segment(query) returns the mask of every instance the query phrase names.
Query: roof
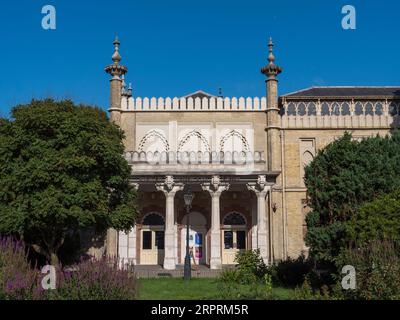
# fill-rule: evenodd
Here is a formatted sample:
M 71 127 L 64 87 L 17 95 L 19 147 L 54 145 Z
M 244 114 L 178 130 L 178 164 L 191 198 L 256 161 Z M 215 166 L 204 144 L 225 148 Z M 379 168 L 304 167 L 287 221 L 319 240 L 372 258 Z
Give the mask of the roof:
M 289 98 L 310 98 L 333 97 L 373 97 L 400 98 L 400 86 L 396 87 L 366 87 L 350 86 L 348 87 L 313 87 L 301 90 L 283 95 L 282 97 Z
M 199 98 L 201 99 L 205 97 L 206 98 L 212 98 L 217 96 L 208 93 L 201 90 L 198 90 L 198 91 L 191 93 L 183 97 L 184 98 L 191 98 L 196 99 L 194 98 Z

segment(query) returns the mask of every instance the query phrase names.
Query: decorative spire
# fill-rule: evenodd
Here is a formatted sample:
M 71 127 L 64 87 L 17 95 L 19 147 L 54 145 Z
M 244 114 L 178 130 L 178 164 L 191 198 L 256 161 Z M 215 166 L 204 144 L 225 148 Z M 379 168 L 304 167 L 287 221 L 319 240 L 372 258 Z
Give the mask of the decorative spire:
M 121 58 L 119 51 L 120 42 L 117 36 L 113 42 L 114 46 L 114 52 L 112 56 L 112 61 L 115 62 L 111 65 L 108 65 L 105 69 L 105 70 L 108 74 L 112 75 L 114 80 L 121 80 L 121 76 L 125 75 L 128 71 L 127 67 L 124 66 L 119 64 L 122 58 Z
M 115 49 L 113 56 L 112 54 L 112 59 L 115 64 L 119 64 L 122 58 L 119 53 L 119 50 L 120 42 L 117 36 L 116 37 L 113 43 L 114 45 L 114 51 Z
M 268 77 L 268 79 L 275 79 L 277 75 L 281 73 L 282 72 L 282 68 L 276 65 L 275 64 L 275 57 L 273 53 L 273 49 L 274 45 L 272 39 L 272 37 L 270 37 L 268 45 L 269 49 L 269 54 L 268 58 L 269 64 L 261 69 L 261 73 L 262 73 Z
M 218 97 L 223 98 L 222 88 L 220 86 L 218 89 Z
M 127 91 L 127 95 L 130 97 L 132 97 L 133 92 L 132 83 L 129 83 L 129 85 Z
M 268 59 L 271 65 L 272 64 L 273 64 L 275 60 L 275 56 L 273 54 L 273 49 L 274 43 L 273 45 L 272 37 L 270 37 L 268 46 L 269 48 L 269 55 Z

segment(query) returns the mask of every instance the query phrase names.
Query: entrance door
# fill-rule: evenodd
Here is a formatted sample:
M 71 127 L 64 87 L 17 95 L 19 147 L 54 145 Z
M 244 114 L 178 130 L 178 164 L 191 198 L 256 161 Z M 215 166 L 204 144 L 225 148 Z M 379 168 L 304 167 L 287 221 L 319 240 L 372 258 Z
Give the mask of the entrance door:
M 193 251 L 194 262 L 192 257 L 191 259 L 191 263 L 195 262 L 197 265 L 201 264 L 205 264 L 206 259 L 204 246 L 205 246 L 204 240 L 205 236 L 206 230 L 193 230 L 191 227 L 189 230 L 189 249 Z M 181 261 L 184 261 L 186 254 L 186 227 L 182 228 L 181 235 L 182 242 L 181 249 Z
M 205 236 L 207 232 L 207 228 L 206 227 L 207 221 L 203 214 L 196 212 L 191 212 L 189 215 L 189 248 L 192 250 L 194 259 L 191 257 L 191 264 L 196 263 L 197 265 L 206 263 L 206 249 Z M 183 264 L 186 254 L 186 227 L 187 223 L 188 215 L 185 215 L 182 220 L 183 227 L 181 233 L 181 261 Z
M 147 230 L 142 230 L 142 245 L 141 252 L 140 263 L 146 265 L 155 265 L 163 263 L 164 255 L 164 230 L 159 230 L 149 229 Z
M 223 230 L 222 238 L 223 240 L 223 245 L 222 264 L 236 264 L 235 259 L 236 255 L 238 252 L 246 250 L 247 245 L 246 236 L 246 231 L 244 230 L 230 229 L 232 230 Z

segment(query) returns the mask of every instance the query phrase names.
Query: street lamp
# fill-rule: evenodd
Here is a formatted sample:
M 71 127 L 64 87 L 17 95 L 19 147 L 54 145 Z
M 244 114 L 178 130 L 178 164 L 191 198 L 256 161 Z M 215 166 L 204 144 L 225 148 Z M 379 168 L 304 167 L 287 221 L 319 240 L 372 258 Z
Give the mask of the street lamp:
M 187 215 L 186 236 L 186 252 L 184 268 L 184 279 L 186 280 L 190 280 L 191 276 L 191 265 L 189 249 L 189 217 L 190 211 L 194 197 L 194 195 L 191 191 L 189 187 L 184 194 L 184 200 L 186 208 Z

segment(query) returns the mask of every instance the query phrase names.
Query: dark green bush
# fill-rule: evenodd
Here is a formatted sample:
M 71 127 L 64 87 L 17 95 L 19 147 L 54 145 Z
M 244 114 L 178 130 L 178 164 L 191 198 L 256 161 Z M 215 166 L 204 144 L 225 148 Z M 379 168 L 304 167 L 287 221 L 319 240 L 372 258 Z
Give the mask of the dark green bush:
M 380 300 L 396 300 L 400 299 L 400 249 L 399 245 L 391 241 L 386 241 L 378 240 L 364 244 L 358 248 L 347 249 L 342 252 L 338 259 L 338 270 L 341 270 L 343 266 L 350 265 L 354 267 L 356 272 L 356 290 L 342 290 L 341 294 L 347 299 Z M 338 274 L 338 286 L 340 285 L 341 279 L 344 275 Z
M 296 287 L 303 284 L 307 275 L 311 272 L 313 266 L 312 266 L 311 262 L 307 260 L 304 256 L 300 256 L 299 258 L 295 259 L 290 258 L 284 261 L 279 262 L 276 266 L 274 272 L 277 278 L 281 284 L 287 287 Z

